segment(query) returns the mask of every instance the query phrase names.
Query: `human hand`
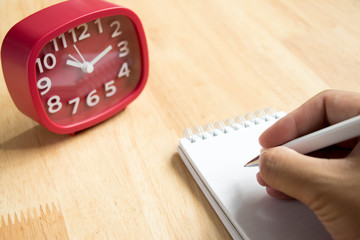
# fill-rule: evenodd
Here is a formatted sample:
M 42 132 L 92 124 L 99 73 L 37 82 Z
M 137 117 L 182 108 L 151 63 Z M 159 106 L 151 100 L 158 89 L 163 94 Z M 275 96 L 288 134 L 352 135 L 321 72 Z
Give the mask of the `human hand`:
M 282 199 L 295 198 L 307 205 L 317 216 L 334 239 L 360 239 L 360 137 L 340 144 L 333 148 L 317 152 L 316 156 L 306 156 L 284 147 L 276 147 L 298 137 L 350 118 L 360 114 L 360 94 L 347 92 L 330 90 L 322 92 L 305 103 L 300 107 L 280 120 L 261 135 L 259 140 L 264 149 L 260 156 L 259 166 L 260 171 L 257 175 L 258 182 L 266 188 L 267 192 L 273 197 Z

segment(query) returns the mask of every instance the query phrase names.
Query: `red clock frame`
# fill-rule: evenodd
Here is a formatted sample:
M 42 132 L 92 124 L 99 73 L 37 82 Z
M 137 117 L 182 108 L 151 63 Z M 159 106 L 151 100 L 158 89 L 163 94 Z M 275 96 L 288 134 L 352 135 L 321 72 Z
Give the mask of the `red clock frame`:
M 137 98 L 144 88 L 147 81 L 149 69 L 148 50 L 144 31 L 140 20 L 136 14 L 129 9 L 107 2 L 100 0 L 70 0 L 49 7 L 39 11 L 31 15 L 15 25 L 7 34 L 2 45 L 1 53 L 3 73 L 10 94 L 15 104 L 20 111 L 53 132 L 61 134 L 69 134 L 77 132 L 90 127 L 101 122 L 114 115 L 125 108 L 128 104 Z M 125 16 L 131 20 L 136 30 L 140 47 L 142 71 L 138 86 L 130 94 L 117 104 L 103 112 L 81 122 L 64 126 L 56 124 L 49 119 L 41 102 L 40 96 L 37 87 L 35 62 L 41 49 L 50 41 L 64 32 L 81 24 L 97 19 L 115 15 L 121 15 Z

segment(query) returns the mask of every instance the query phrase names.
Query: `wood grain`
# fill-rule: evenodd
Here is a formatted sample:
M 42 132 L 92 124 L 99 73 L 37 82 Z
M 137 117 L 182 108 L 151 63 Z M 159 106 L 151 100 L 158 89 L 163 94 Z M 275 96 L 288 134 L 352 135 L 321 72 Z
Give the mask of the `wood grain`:
M 58 202 L 61 207 L 61 213 L 57 208 L 55 216 L 43 209 L 45 216 L 26 222 L 26 227 L 18 223 L 1 227 L 1 234 L 9 233 L 16 238 L 28 231 L 35 236 L 58 236 L 73 239 L 230 239 L 229 235 L 190 175 L 176 152 L 176 146 L 184 128 L 223 120 L 270 106 L 280 110 L 290 111 L 318 92 L 330 88 L 360 91 L 360 3 L 355 0 L 291 0 L 213 0 L 203 1 L 179 0 L 169 1 L 111 0 L 135 11 L 143 22 L 148 42 L 150 57 L 150 73 L 148 83 L 143 93 L 124 111 L 99 125 L 73 136 L 65 136 L 53 134 L 19 112 L 13 103 L 0 73 L 0 214 L 4 223 L 9 216 L 47 203 Z M 18 21 L 36 11 L 61 1 L 55 0 L 1 0 L 0 5 L 0 36 L 1 42 L 9 28 Z M 48 215 L 56 222 L 51 228 L 43 224 Z
M 61 210 L 53 203 L 50 205 L 46 204 L 37 208 L 29 209 L 25 212 L 21 210 L 19 213 L 9 214 L 6 216 L 1 216 L 0 221 L 0 239 L 65 239 L 69 239 L 64 219 Z

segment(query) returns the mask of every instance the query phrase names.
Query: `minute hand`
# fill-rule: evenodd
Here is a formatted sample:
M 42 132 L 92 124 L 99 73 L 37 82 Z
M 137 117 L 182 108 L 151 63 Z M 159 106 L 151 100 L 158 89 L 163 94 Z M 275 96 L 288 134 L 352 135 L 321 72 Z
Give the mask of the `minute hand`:
M 112 46 L 110 45 L 105 49 L 93 59 L 90 63 L 90 64 L 94 65 L 109 52 L 112 48 Z

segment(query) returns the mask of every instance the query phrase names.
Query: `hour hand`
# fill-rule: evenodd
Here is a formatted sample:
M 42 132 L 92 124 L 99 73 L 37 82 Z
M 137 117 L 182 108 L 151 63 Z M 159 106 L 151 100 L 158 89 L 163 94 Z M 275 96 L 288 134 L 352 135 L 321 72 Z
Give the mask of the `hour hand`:
M 78 62 L 70 60 L 67 60 L 66 63 L 67 65 L 82 69 L 83 67 L 83 63 Z
M 66 64 L 73 67 L 79 68 L 85 73 L 92 73 L 94 70 L 94 68 L 92 64 L 88 62 L 81 63 L 76 61 L 68 60 L 67 60 Z

